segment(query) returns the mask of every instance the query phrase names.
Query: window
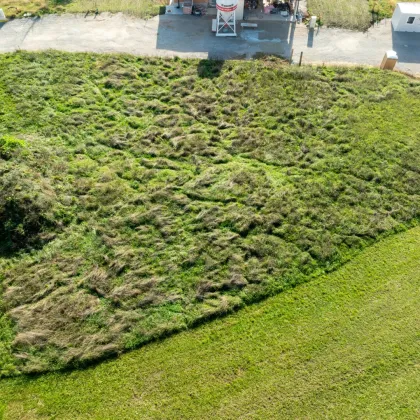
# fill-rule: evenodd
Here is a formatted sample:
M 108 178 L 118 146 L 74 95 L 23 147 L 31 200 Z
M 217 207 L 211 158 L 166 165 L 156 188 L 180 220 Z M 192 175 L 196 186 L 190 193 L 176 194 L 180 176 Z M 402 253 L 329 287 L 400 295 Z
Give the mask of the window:
M 415 17 L 408 17 L 407 24 L 412 24 L 414 23 Z

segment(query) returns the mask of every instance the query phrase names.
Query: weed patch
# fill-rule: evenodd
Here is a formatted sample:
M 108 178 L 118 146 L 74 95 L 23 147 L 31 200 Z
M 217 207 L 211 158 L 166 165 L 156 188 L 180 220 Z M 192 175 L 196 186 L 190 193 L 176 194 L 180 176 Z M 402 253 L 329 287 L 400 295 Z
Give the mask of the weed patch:
M 419 83 L 403 75 L 364 68 L 285 67 L 280 61 L 210 62 L 109 55 L 19 52 L 0 56 L 0 184 L 0 243 L 1 312 L 13 332 L 7 348 L 15 370 L 32 373 L 81 365 L 126 350 L 277 293 L 338 267 L 379 238 L 408 228 L 418 221 L 420 205 L 420 162 L 417 122 L 420 118 Z

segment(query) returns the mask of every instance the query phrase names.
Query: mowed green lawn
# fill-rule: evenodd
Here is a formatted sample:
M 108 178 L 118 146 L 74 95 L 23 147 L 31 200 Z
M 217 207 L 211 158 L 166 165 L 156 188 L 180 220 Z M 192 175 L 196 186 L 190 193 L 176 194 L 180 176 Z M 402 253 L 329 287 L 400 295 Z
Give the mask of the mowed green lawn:
M 269 418 L 327 418 L 416 419 L 420 412 L 420 304 L 419 297 L 420 275 L 420 227 L 377 243 L 337 271 L 245 309 L 236 314 L 132 352 L 112 361 L 82 371 L 49 374 L 33 379 L 25 377 L 0 382 L 1 406 L 5 419 L 57 418 L 62 419 L 116 419 L 155 418 L 159 419 L 216 418 L 264 419 Z

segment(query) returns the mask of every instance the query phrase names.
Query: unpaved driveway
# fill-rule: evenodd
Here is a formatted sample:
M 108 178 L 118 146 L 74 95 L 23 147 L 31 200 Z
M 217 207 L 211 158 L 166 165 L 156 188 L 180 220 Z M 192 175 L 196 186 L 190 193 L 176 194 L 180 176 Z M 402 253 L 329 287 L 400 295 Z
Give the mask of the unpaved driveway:
M 304 63 L 344 63 L 378 65 L 387 49 L 395 49 L 400 57 L 398 69 L 420 75 L 420 34 L 393 33 L 389 20 L 385 21 L 365 33 L 326 28 L 310 33 L 304 25 L 295 25 L 283 22 L 258 21 L 258 29 L 239 30 L 238 38 L 216 38 L 211 32 L 211 17 L 178 16 L 162 15 L 147 21 L 119 14 L 114 15 L 103 13 L 96 17 L 79 15 L 51 15 L 40 18 L 19 19 L 0 25 L 0 52 L 8 52 L 20 49 L 29 50 L 57 49 L 67 51 L 123 52 L 140 55 L 176 56 L 204 58 L 250 58 L 259 53 L 272 53 L 288 56 L 294 50 L 294 61 L 298 61 L 301 50 Z
M 303 50 L 303 62 L 322 63 L 341 63 L 364 64 L 378 66 L 387 50 L 395 50 L 400 58 L 397 68 L 408 73 L 420 75 L 420 33 L 393 32 L 390 20 L 385 20 L 373 27 L 366 33 L 334 29 L 322 28 L 314 32 L 312 37 L 306 29 L 306 39 L 302 36 L 295 37 L 294 48 L 294 60 L 298 62 L 300 53 Z
M 162 15 L 146 21 L 121 14 L 112 15 L 105 13 L 96 17 L 90 16 L 86 18 L 82 15 L 51 15 L 40 18 L 14 20 L 0 27 L 0 52 L 14 51 L 18 49 L 33 50 L 55 49 L 69 51 L 124 52 L 141 55 L 176 56 L 206 58 L 210 57 L 219 58 L 251 57 L 258 52 L 274 52 L 284 55 L 291 54 L 287 43 L 280 38 L 287 39 L 288 25 L 279 26 L 274 22 L 266 22 L 266 30 L 263 34 L 256 32 L 249 34 L 252 38 L 216 38 L 211 31 L 211 17 L 177 16 Z M 262 39 L 254 39 L 255 34 Z

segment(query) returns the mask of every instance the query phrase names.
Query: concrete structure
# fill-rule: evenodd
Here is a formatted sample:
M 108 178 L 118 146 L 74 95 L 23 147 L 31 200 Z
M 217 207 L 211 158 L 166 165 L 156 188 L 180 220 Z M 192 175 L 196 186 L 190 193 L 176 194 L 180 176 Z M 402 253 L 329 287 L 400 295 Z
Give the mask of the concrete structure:
M 317 18 L 316 16 L 311 16 L 309 23 L 309 29 L 310 29 L 314 30 L 316 26 Z
M 240 21 L 243 20 L 244 12 L 244 0 L 238 0 L 238 6 L 236 10 L 236 20 Z
M 407 32 L 420 32 L 420 3 L 409 2 L 405 3 L 397 3 L 392 19 L 392 24 L 394 31 Z
M 236 11 L 238 4 L 238 0 L 216 0 L 217 15 L 216 24 L 216 36 L 236 36 Z
M 396 52 L 392 50 L 388 50 L 385 54 L 380 66 L 381 69 L 386 70 L 393 70 L 395 66 L 398 61 L 398 57 Z

